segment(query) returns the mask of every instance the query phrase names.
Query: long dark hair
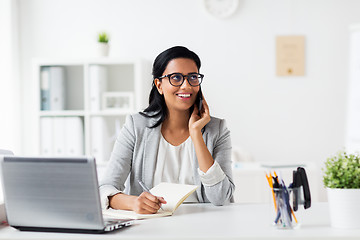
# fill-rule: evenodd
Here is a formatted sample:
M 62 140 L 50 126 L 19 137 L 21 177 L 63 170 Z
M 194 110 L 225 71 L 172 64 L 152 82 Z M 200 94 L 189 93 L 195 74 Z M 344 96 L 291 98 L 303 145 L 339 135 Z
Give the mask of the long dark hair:
M 154 128 L 158 126 L 166 119 L 168 112 L 164 97 L 164 96 L 159 93 L 156 86 L 154 82 L 155 79 L 161 77 L 170 61 L 177 58 L 185 58 L 193 60 L 197 66 L 200 71 L 201 63 L 200 59 L 197 54 L 183 46 L 175 46 L 164 51 L 158 55 L 154 61 L 153 66 L 152 72 L 153 78 L 152 88 L 149 95 L 149 106 L 142 112 L 139 113 L 145 117 L 152 118 L 159 118 L 155 124 L 150 128 Z

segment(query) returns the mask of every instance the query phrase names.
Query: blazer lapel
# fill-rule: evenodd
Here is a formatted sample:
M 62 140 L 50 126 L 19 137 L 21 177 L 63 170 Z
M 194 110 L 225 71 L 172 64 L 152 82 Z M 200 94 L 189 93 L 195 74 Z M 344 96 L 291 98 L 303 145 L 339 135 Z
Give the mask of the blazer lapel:
M 142 168 L 143 176 L 143 180 L 146 186 L 147 186 L 152 189 L 153 185 L 153 181 L 156 163 L 157 161 L 157 157 L 159 145 L 161 130 L 161 125 L 157 126 L 159 127 L 153 128 L 146 127 L 146 132 L 145 132 L 143 141 L 145 141 L 143 164 L 143 170 Z

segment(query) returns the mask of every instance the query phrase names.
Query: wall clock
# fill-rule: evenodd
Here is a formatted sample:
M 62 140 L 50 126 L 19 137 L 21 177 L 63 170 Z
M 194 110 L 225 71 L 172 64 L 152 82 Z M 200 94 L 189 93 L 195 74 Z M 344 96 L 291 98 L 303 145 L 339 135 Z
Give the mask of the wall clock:
M 203 1 L 206 11 L 207 9 L 207 12 L 214 16 L 218 18 L 225 18 L 229 17 L 234 14 L 239 4 L 239 0 L 205 0 Z

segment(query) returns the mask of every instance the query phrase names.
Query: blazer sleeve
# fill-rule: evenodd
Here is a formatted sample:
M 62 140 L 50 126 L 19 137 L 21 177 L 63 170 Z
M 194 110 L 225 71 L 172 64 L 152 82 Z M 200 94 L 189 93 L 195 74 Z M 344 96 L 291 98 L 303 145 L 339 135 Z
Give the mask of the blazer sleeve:
M 233 181 L 232 175 L 231 156 L 231 150 L 232 148 L 230 135 L 230 131 L 227 129 L 225 120 L 220 120 L 219 125 L 219 132 L 218 136 L 215 140 L 213 147 L 213 151 L 212 156 L 214 160 L 220 167 L 224 174 L 222 180 L 213 185 L 203 184 L 204 188 L 205 194 L 209 201 L 215 205 L 223 205 L 230 202 L 233 202 L 233 195 L 235 188 Z
M 125 187 L 125 182 L 131 170 L 133 153 L 136 137 L 135 138 L 134 124 L 132 116 L 128 116 L 124 125 L 121 130 L 121 131 L 116 140 L 108 163 L 102 178 L 100 180 L 99 188 L 102 207 L 104 209 L 108 208 L 109 204 L 108 197 L 124 191 Z

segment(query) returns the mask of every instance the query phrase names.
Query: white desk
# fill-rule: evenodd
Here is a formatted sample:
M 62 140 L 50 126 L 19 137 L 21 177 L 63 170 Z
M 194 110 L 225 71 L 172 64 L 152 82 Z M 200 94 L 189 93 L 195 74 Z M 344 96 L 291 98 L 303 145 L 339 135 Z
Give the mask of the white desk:
M 268 204 L 233 204 L 226 206 L 218 207 L 207 204 L 184 204 L 179 207 L 173 216 L 153 219 L 141 220 L 131 227 L 107 234 L 78 234 L 56 233 L 21 232 L 10 227 L 3 227 L 0 231 L 0 239 L 22 240 L 27 239 L 45 239 L 49 240 L 68 239 L 106 239 L 129 240 L 148 239 L 161 240 L 170 239 L 251 239 L 262 239 L 266 240 L 273 239 L 348 239 L 360 239 L 360 229 L 350 230 L 335 229 L 330 227 L 329 222 L 328 205 L 325 203 L 317 203 L 309 209 L 297 214 L 297 218 L 302 224 L 300 228 L 295 230 L 281 230 L 273 228 L 270 224 L 270 210 Z

